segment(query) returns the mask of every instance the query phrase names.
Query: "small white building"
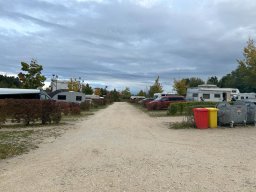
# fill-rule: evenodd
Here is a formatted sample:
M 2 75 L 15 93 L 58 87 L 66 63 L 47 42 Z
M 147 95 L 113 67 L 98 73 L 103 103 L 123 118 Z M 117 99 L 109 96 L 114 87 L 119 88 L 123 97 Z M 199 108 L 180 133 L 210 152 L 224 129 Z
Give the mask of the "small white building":
M 239 90 L 235 88 L 220 88 L 215 85 L 206 84 L 204 85 L 199 85 L 198 87 L 190 88 L 187 89 L 186 100 L 193 101 L 211 101 L 216 102 L 227 101 L 231 101 L 233 97 L 234 97 L 240 94 Z

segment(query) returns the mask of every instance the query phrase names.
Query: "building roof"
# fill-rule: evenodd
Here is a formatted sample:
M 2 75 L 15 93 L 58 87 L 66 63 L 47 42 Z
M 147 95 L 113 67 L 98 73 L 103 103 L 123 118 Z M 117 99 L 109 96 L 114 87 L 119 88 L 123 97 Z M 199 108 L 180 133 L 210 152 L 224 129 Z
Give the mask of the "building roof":
M 66 92 L 69 90 L 67 89 L 59 89 L 57 90 L 56 90 L 52 92 L 48 93 L 48 94 L 51 98 L 57 94 L 62 92 Z

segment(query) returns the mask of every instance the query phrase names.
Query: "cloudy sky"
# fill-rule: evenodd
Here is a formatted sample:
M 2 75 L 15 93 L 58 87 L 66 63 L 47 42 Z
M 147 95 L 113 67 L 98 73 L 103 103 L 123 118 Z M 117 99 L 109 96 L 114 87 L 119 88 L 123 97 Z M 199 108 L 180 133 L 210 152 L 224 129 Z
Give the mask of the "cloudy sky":
M 171 91 L 173 79 L 180 79 L 186 77 L 199 77 L 206 79 L 210 76 L 222 76 L 236 68 L 237 64 L 236 59 L 242 58 L 242 50 L 249 37 L 256 39 L 256 1 L 252 0 L 9 0 L 0 0 L 0 73 L 17 74 L 20 70 L 20 61 L 30 62 L 31 58 L 36 58 L 44 68 L 43 74 L 50 80 L 52 74 L 57 74 L 62 79 L 67 79 L 71 77 L 80 77 L 94 86 L 107 86 L 111 88 L 122 89 L 127 86 L 132 90 L 145 89 L 151 85 L 158 75 L 166 91 Z

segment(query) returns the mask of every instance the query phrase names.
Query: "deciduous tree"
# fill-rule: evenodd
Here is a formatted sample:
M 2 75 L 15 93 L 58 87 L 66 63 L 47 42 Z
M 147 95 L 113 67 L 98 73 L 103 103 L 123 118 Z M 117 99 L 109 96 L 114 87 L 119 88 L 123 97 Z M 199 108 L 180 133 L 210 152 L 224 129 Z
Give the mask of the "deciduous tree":
M 218 82 L 218 77 L 214 76 L 210 77 L 209 77 L 207 81 L 207 85 L 208 84 L 218 85 L 219 81 Z
M 82 85 L 82 92 L 85 94 L 89 95 L 93 94 L 93 90 L 91 86 L 87 83 L 86 85 Z
M 146 92 L 142 90 L 140 90 L 137 95 L 138 96 L 146 96 Z
M 32 59 L 30 64 L 24 63 L 26 62 L 21 62 L 21 66 L 22 66 L 21 70 L 23 71 L 18 74 L 19 79 L 21 82 L 23 88 L 31 88 L 33 89 L 38 88 L 42 88 L 44 85 L 44 81 L 46 80 L 45 76 L 42 75 L 41 72 L 43 69 L 42 65 L 39 65 L 35 59 Z
M 186 92 L 188 87 L 186 79 L 183 79 L 179 80 L 174 80 L 174 84 L 173 86 L 175 91 L 177 91 L 177 94 L 180 95 L 186 95 Z
M 68 87 L 69 91 L 73 91 L 78 92 L 80 91 L 80 82 L 75 80 L 71 78 L 69 82 L 68 80 Z
M 245 47 L 243 53 L 244 57 L 245 58 L 241 60 L 237 60 L 238 64 L 238 66 L 235 70 L 221 78 L 219 85 L 221 87 L 228 87 L 237 88 L 242 92 L 256 92 L 256 80 L 255 82 L 256 76 L 256 48 L 253 40 L 249 39 L 247 42 L 247 46 Z
M 159 75 L 155 81 L 155 83 L 151 86 L 150 87 L 149 92 L 149 96 L 152 97 L 153 97 L 155 93 L 162 93 L 163 91 L 162 86 L 159 81 Z
M 125 89 L 121 91 L 122 98 L 125 99 L 129 99 L 131 97 L 131 93 L 129 88 L 127 86 Z

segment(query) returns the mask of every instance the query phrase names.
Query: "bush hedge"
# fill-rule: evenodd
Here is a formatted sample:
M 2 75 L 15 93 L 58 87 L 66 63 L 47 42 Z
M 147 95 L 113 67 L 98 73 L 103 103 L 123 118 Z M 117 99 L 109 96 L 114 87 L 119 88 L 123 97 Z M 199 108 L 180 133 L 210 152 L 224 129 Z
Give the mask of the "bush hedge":
M 14 122 L 18 123 L 22 122 L 26 125 L 30 125 L 28 124 L 33 123 L 36 121 L 41 121 L 42 124 L 50 123 L 54 122 L 55 123 L 59 123 L 61 119 L 61 109 L 58 103 L 54 101 L 50 100 L 40 100 L 28 99 L 30 100 L 22 99 L 7 99 L 5 100 L 1 100 L 0 103 L 0 124 L 4 124 L 5 123 L 7 118 L 11 119 L 13 123 Z
M 61 102 L 57 102 L 53 100 L 47 100 L 25 99 L 4 99 L 0 101 L 0 126 L 6 123 L 6 120 L 9 119 L 13 122 L 17 122 L 18 123 L 23 122 L 26 126 L 37 121 L 41 121 L 42 124 L 51 123 L 59 123 L 61 119 L 62 114 L 67 115 L 71 114 L 72 115 L 79 115 L 83 111 L 88 111 L 92 108 L 96 108 L 102 106 L 112 103 L 112 101 L 108 99 L 103 99 L 87 100 L 81 103 L 82 104 L 75 103 Z
M 177 103 L 171 103 L 168 108 L 168 115 L 188 115 L 192 114 L 192 110 L 193 108 L 210 107 L 215 107 L 217 103 L 218 102 L 181 102 Z

